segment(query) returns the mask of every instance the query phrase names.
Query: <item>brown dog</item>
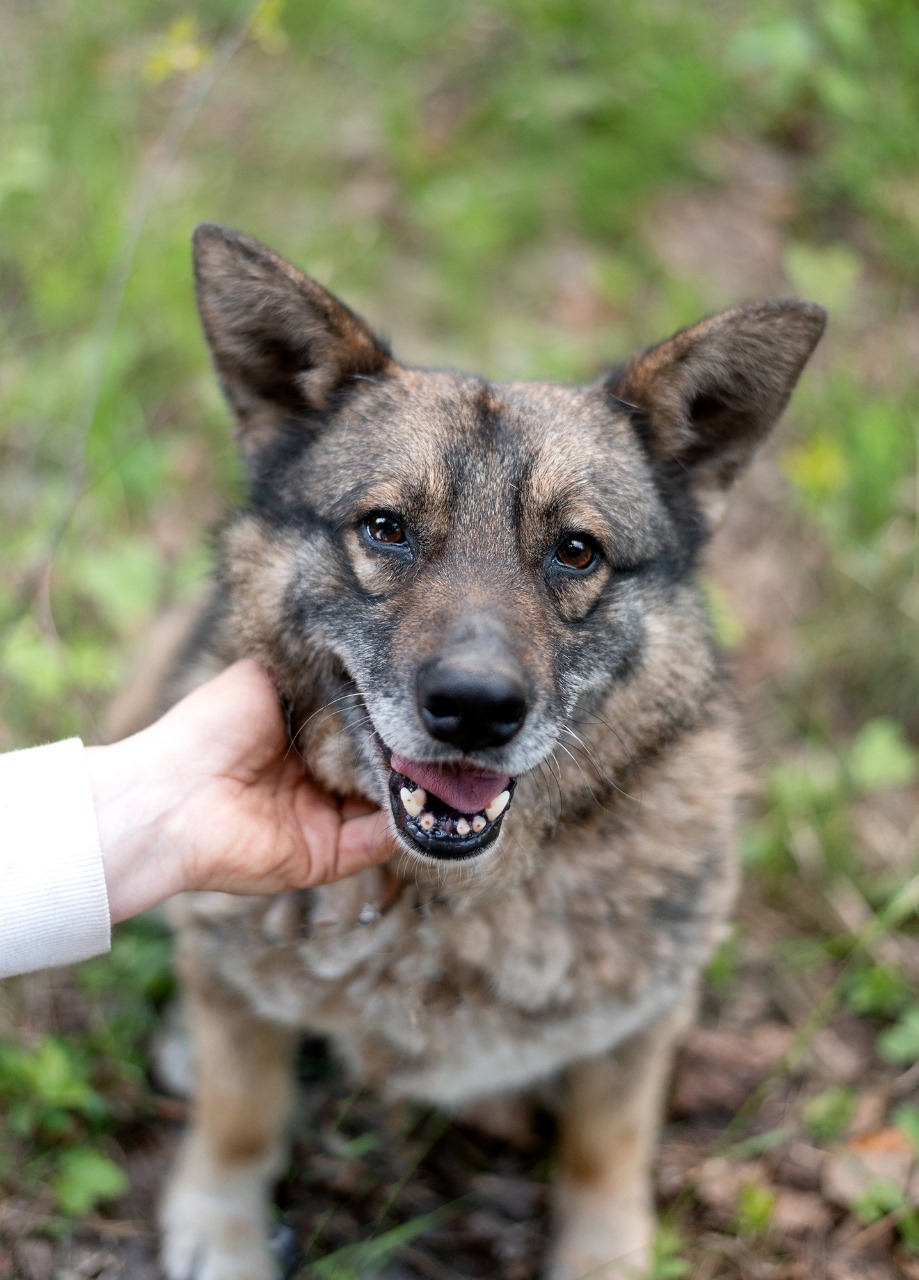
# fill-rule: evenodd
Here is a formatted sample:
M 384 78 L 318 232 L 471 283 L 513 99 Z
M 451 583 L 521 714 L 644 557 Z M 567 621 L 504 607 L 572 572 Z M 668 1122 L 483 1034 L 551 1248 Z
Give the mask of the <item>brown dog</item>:
M 264 900 L 197 895 L 182 903 L 181 967 L 192 1011 L 198 1066 L 193 1126 L 163 1203 L 164 1261 L 169 1280 L 266 1280 L 275 1273 L 266 1242 L 268 1194 L 282 1166 L 293 1049 L 303 1027 L 328 1035 L 348 1071 L 386 1093 L 454 1107 L 552 1082 L 561 1109 L 554 1240 L 546 1272 L 554 1280 L 643 1274 L 654 1229 L 649 1170 L 674 1043 L 694 1014 L 700 971 L 718 940 L 734 894 L 734 807 L 740 778 L 730 696 L 725 692 L 694 574 L 731 482 L 779 416 L 825 325 L 822 309 L 800 301 L 763 302 L 719 314 L 638 355 L 590 387 L 488 382 L 473 376 L 403 367 L 360 319 L 315 283 L 246 236 L 205 225 L 195 235 L 199 307 L 249 471 L 250 502 L 223 531 L 217 583 L 185 682 L 247 654 L 269 667 L 289 707 L 294 738 L 313 774 L 335 792 L 371 797 L 390 813 L 395 854 L 388 867 L 311 893 Z

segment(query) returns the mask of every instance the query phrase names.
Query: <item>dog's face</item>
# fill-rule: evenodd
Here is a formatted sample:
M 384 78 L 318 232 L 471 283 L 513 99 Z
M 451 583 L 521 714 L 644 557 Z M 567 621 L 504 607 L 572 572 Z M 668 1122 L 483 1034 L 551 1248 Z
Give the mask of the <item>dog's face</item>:
M 414 851 L 441 858 L 470 858 L 494 846 L 518 778 L 552 756 L 569 724 L 636 660 L 647 610 L 643 595 L 673 570 L 676 550 L 665 513 L 627 422 L 595 392 L 575 393 L 546 386 L 492 387 L 470 377 L 393 370 L 386 378 L 359 386 L 294 459 L 285 444 L 280 465 L 260 460 L 273 515 L 296 528 L 298 569 L 290 583 L 286 613 L 294 628 L 334 652 L 361 696 L 348 710 L 353 723 L 366 710 L 368 734 L 355 734 L 385 764 L 387 788 L 400 837 Z
M 496 847 L 518 780 L 575 747 L 584 719 L 608 708 L 620 690 L 661 698 L 662 681 L 653 664 L 662 634 L 677 648 L 693 566 L 731 479 L 778 416 L 823 327 L 823 312 L 808 303 L 767 303 L 718 316 L 643 354 L 589 388 L 534 383 L 495 385 L 467 375 L 404 369 L 359 319 L 319 286 L 248 238 L 207 225 L 195 235 L 199 303 L 219 374 L 236 417 L 251 479 L 251 507 L 226 533 L 224 559 L 227 648 L 266 659 L 293 706 L 295 731 L 321 717 L 335 718 L 337 766 L 341 787 L 369 774 L 389 801 L 398 838 L 406 850 L 425 859 L 468 861 Z M 555 766 L 563 809 L 566 774 Z

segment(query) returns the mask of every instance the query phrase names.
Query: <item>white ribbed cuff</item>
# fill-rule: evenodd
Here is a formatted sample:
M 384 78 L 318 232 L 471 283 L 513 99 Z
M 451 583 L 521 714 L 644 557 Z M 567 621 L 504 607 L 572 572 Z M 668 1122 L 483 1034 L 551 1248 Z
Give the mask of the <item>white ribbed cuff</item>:
M 91 786 L 82 741 L 70 740 L 0 756 L 0 977 L 79 961 L 105 952 L 110 948 L 111 930 L 109 907 Z

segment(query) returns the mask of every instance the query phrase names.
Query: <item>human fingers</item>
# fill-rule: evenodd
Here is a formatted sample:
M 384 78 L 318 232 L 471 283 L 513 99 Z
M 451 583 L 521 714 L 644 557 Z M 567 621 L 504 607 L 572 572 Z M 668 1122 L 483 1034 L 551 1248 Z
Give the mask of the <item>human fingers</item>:
M 255 659 L 242 659 L 191 692 L 158 722 L 167 733 L 171 733 L 180 749 L 185 746 L 196 772 L 233 775 L 248 782 L 282 756 L 289 746 L 283 713 L 274 685 L 265 669 Z
M 358 817 L 375 813 L 379 811 L 379 807 L 363 797 L 357 796 L 348 796 L 342 801 L 340 811 L 343 822 Z
M 346 819 L 342 823 L 338 834 L 337 853 L 333 874 L 329 878 L 344 878 L 385 860 L 395 849 L 386 816 L 379 810 L 375 810 L 370 813 Z

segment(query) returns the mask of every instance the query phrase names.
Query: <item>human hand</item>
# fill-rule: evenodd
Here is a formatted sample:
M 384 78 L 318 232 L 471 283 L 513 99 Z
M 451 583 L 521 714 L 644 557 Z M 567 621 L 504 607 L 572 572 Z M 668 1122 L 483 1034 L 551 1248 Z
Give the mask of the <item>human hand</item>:
M 384 815 L 364 800 L 337 800 L 319 789 L 306 775 L 300 756 L 292 750 L 276 692 L 265 670 L 252 659 L 237 663 L 186 697 L 151 727 L 112 746 L 88 748 L 87 755 L 113 923 L 131 916 L 183 890 L 215 890 L 239 894 L 266 894 L 313 886 L 346 877 L 386 858 L 392 847 Z

